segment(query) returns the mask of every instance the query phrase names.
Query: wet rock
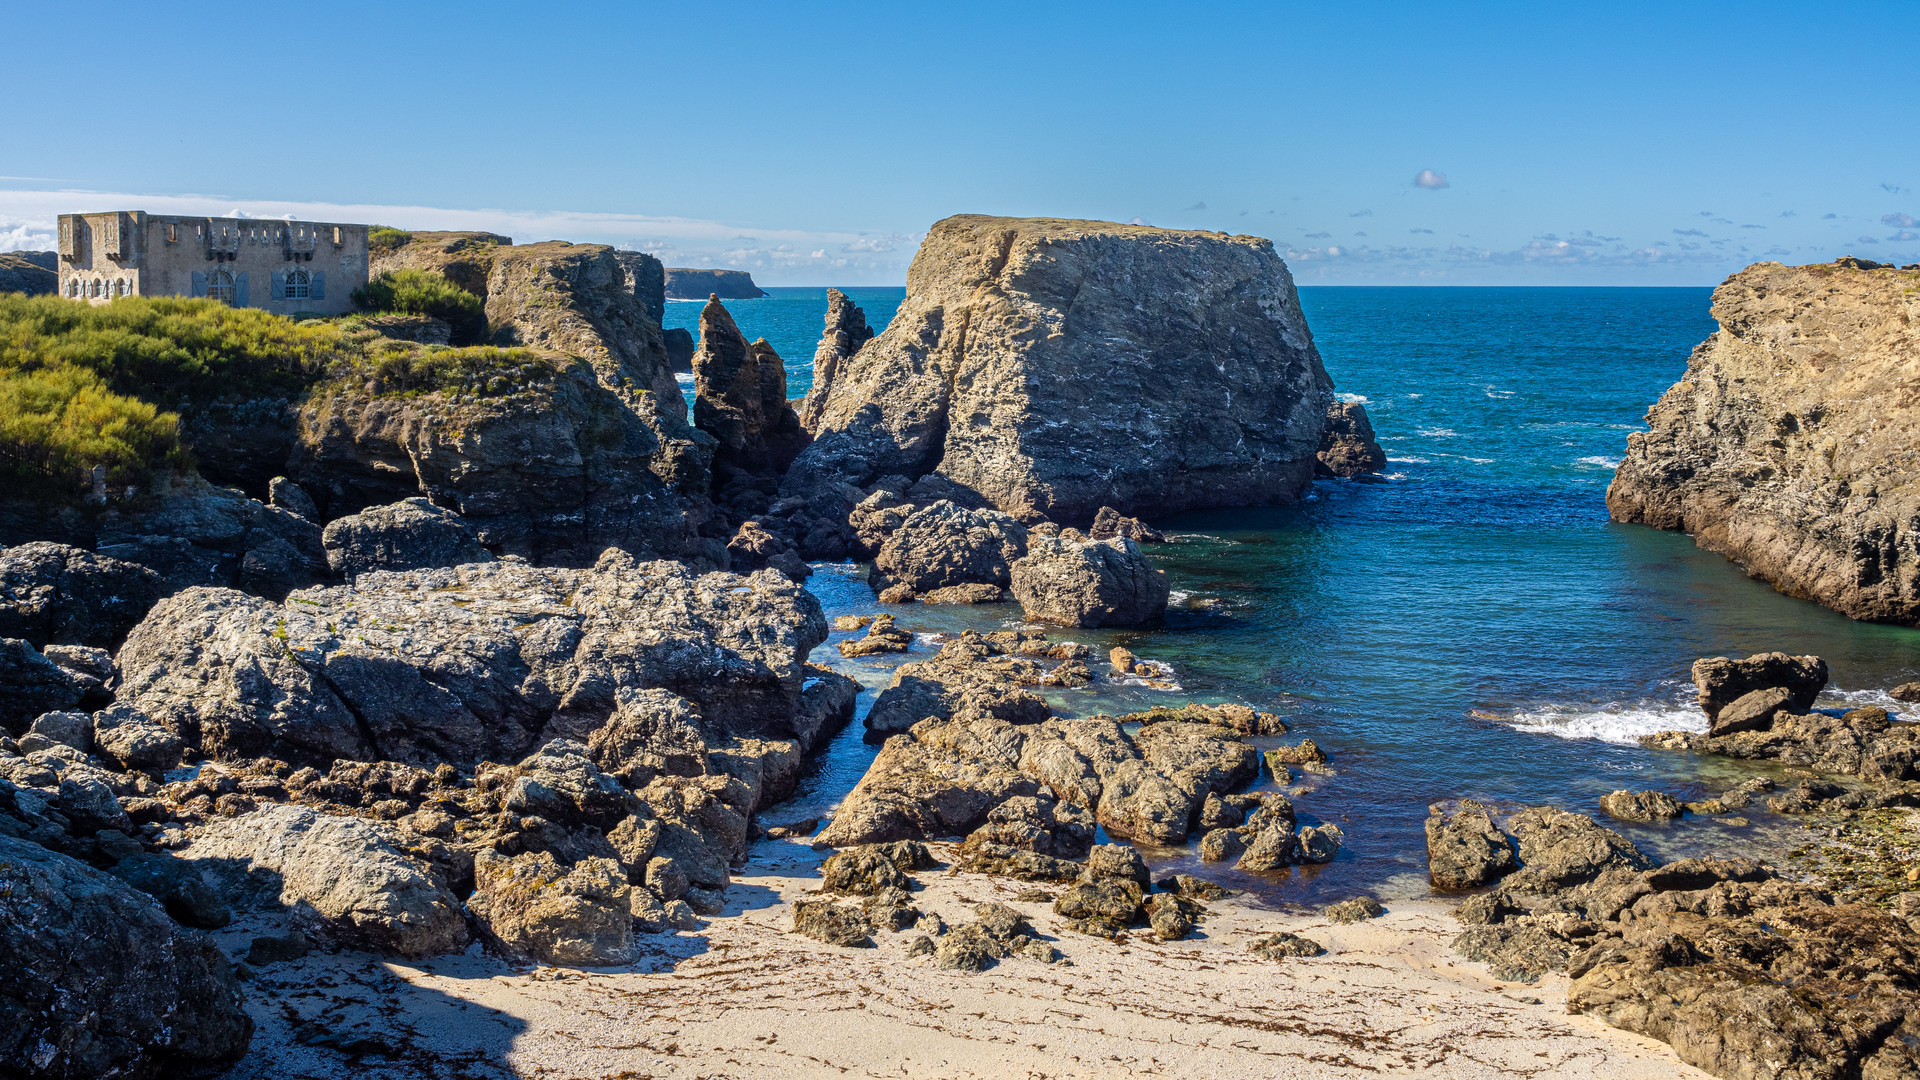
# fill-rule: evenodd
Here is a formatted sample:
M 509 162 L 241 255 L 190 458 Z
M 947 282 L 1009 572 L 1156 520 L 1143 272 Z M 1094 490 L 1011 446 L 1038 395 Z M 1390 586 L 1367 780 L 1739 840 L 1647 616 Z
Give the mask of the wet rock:
M 1094 541 L 1103 541 L 1122 538 L 1139 543 L 1165 543 L 1164 535 L 1141 522 L 1138 518 L 1124 516 L 1109 506 L 1104 506 L 1095 514 L 1087 532 L 1087 538 Z
M 1150 876 L 1145 862 L 1136 850 L 1127 845 L 1103 844 L 1092 849 L 1088 854 L 1081 880 L 1090 883 L 1106 880 L 1129 881 L 1145 888 L 1150 884 Z
M 71 1077 L 188 1075 L 221 1070 L 239 1060 L 248 1047 L 253 1029 L 230 963 L 207 935 L 175 925 L 153 899 L 112 876 L 29 842 L 0 835 L 0 954 L 8 957 L 8 977 L 0 991 L 0 1072 L 21 1076 Z
M 1255 710 L 1248 706 L 1231 703 L 1209 704 L 1191 703 L 1177 708 L 1158 707 L 1121 717 L 1121 721 L 1146 725 L 1171 721 L 1210 725 L 1245 735 L 1271 735 L 1284 734 L 1289 730 L 1283 718 L 1274 714 Z M 1128 671 L 1138 671 L 1143 664 L 1128 653 L 1131 664 Z M 1120 662 L 1117 658 L 1113 661 L 1117 669 Z M 1155 674 L 1151 668 L 1143 674 Z
M 1306 766 L 1325 763 L 1328 759 L 1327 754 L 1309 737 L 1293 747 L 1284 746 L 1267 751 L 1265 756 L 1269 763 Z
M 1600 809 L 1607 815 L 1619 820 L 1638 823 L 1673 820 L 1683 815 L 1686 810 L 1679 801 L 1661 792 L 1618 790 L 1600 799 Z
M 831 945 L 855 948 L 873 948 L 874 944 L 864 914 L 854 906 L 837 904 L 830 901 L 815 901 L 799 900 L 792 905 L 793 916 L 792 931 Z
M 913 644 L 913 634 L 897 626 L 892 615 L 882 615 L 872 619 L 866 635 L 861 638 L 840 642 L 836 648 L 844 657 L 853 658 L 892 652 L 907 652 Z
M 1806 713 L 1828 680 L 1827 665 L 1817 656 L 1793 656 L 1778 652 L 1768 652 L 1741 659 L 1714 657 L 1698 659 L 1692 667 L 1692 676 L 1699 693 L 1700 704 L 1710 720 L 1718 718 L 1723 710 L 1753 691 L 1779 688 L 1787 691 L 1786 705 L 1791 712 Z
M 1286 270 L 1266 240 L 1094 222 L 961 216 L 935 224 L 914 260 L 906 299 L 885 332 L 837 367 L 813 422 L 816 439 L 783 481 L 783 492 L 808 491 L 832 480 L 864 486 L 889 474 L 918 476 L 934 470 L 1024 521 L 1088 522 L 1103 505 L 1126 513 L 1290 501 L 1309 484 L 1332 388 L 1313 346 Z
M 1920 682 L 1909 682 L 1898 685 L 1889 691 L 1889 696 L 1898 702 L 1909 703 L 1920 702 Z
M 1549 888 L 1563 888 L 1588 882 L 1608 869 L 1644 870 L 1654 863 L 1622 835 L 1598 825 L 1591 818 L 1550 807 L 1532 807 L 1514 816 L 1509 825 L 1518 840 L 1518 854 L 1528 883 Z
M 224 589 L 190 589 L 159 604 L 122 647 L 120 703 L 133 706 L 178 736 L 187 750 L 226 760 L 265 756 L 322 767 L 337 758 L 472 766 L 484 759 L 514 760 L 551 737 L 585 738 L 616 711 L 619 689 L 663 688 L 686 697 L 726 735 L 796 734 L 808 651 L 827 636 L 817 601 L 779 573 L 693 575 L 677 563 L 640 563 L 612 551 L 593 569 L 537 568 L 513 560 L 361 577 L 354 586 L 310 589 L 280 605 Z
M 1087 859 L 1096 834 L 1096 819 L 1087 809 L 1048 798 L 1021 796 L 1009 799 L 988 812 L 985 824 L 969 835 L 963 849 L 987 845 L 1020 849 L 1061 860 Z
M 932 589 L 920 596 L 921 602 L 934 605 L 945 604 L 991 604 L 1004 602 L 1007 597 L 1005 590 L 996 585 L 982 584 L 963 584 Z
M 1784 687 L 1772 687 L 1746 693 L 1723 707 L 1713 719 L 1708 733 L 1710 737 L 1718 737 L 1745 731 L 1770 730 L 1779 714 L 1802 712 L 1806 710 L 1791 708 L 1794 694 Z
M 502 948 L 513 954 L 553 964 L 594 966 L 631 964 L 635 958 L 634 909 L 628 877 L 612 858 L 587 858 L 565 868 L 547 852 L 527 852 L 510 857 L 483 851 L 475 860 L 475 891 L 467 903 L 479 928 Z
M 1018 687 L 1039 684 L 1044 670 L 1034 660 L 1007 656 L 1000 646 L 970 631 L 958 640 L 947 642 L 933 658 L 901 665 L 895 672 L 890 686 L 877 697 L 864 722 L 869 731 L 877 734 L 904 731 L 926 718 L 949 719 L 962 716 L 989 716 L 1015 723 L 1028 724 L 1043 722 L 1053 712 L 1043 699 Z
M 1164 616 L 1169 590 L 1165 574 L 1157 570 L 1132 540 L 1118 537 L 1109 540 L 1081 543 L 1049 538 L 1035 538 L 1024 557 L 1012 564 L 1011 589 L 1029 619 L 1060 625 L 1089 627 L 1140 626 Z
M 1236 868 L 1251 873 L 1269 873 L 1301 862 L 1301 851 L 1299 838 L 1285 822 L 1274 822 L 1255 832 L 1249 840 Z
M 1027 553 L 1027 530 L 1011 517 L 998 511 L 969 509 L 944 499 L 911 512 L 887 537 L 875 557 L 872 581 L 877 591 L 892 585 L 905 585 L 919 593 L 956 585 L 981 584 L 1005 588 L 1010 580 L 1010 565 Z
M 1915 763 L 1920 760 L 1920 725 L 1893 722 L 1883 709 L 1870 707 L 1848 711 L 1839 718 L 1819 713 L 1801 715 L 1778 713 L 1767 730 L 1744 731 L 1720 737 L 1690 738 L 1687 747 L 1701 751 L 1752 760 L 1770 760 L 1827 773 L 1853 775 L 1874 782 L 1910 781 L 1917 777 Z
M 1471 800 L 1462 800 L 1451 814 L 1446 814 L 1438 803 L 1432 806 L 1425 827 L 1428 851 L 1430 878 L 1435 887 L 1444 890 L 1461 890 L 1482 886 L 1516 869 L 1518 864 L 1512 839 L 1494 825 L 1489 807 Z
M 161 577 L 149 568 L 58 543 L 32 543 L 0 550 L 0 637 L 23 639 L 42 651 L 52 644 L 116 646 L 163 595 Z
M 1335 825 L 1326 824 L 1319 826 L 1310 826 L 1301 829 L 1298 835 L 1300 861 L 1304 864 L 1322 864 L 1334 861 L 1344 841 L 1343 833 Z
M 1325 423 L 1316 455 L 1316 470 L 1320 475 L 1349 478 L 1380 472 L 1387 465 L 1386 455 L 1379 445 L 1364 406 L 1357 403 L 1334 401 L 1327 406 Z
M 1386 913 L 1384 908 L 1373 896 L 1363 895 L 1330 905 L 1322 910 L 1323 916 L 1334 923 L 1343 924 L 1351 924 L 1379 917 Z
M 1308 957 L 1324 955 L 1327 950 L 1318 943 L 1295 934 L 1280 932 L 1261 937 L 1248 945 L 1247 952 L 1269 959 Z
M 255 895 L 270 904 L 292 910 L 297 919 L 312 920 L 325 935 L 350 946 L 416 957 L 455 951 L 467 945 L 467 930 L 459 901 L 424 866 L 405 851 L 407 841 L 387 827 L 356 818 L 319 814 L 305 807 L 268 806 L 238 817 L 212 820 L 195 832 L 193 845 L 179 854 L 229 895 Z
M 1226 828 L 1218 828 L 1205 833 L 1199 845 L 1198 852 L 1201 859 L 1208 862 L 1219 862 L 1239 857 L 1246 849 L 1246 842 L 1237 831 Z
M 490 561 L 494 556 L 482 547 L 473 529 L 460 517 L 432 504 L 427 499 L 416 497 L 342 517 L 327 524 L 322 537 L 332 572 L 350 578 L 371 570 L 407 571 Z

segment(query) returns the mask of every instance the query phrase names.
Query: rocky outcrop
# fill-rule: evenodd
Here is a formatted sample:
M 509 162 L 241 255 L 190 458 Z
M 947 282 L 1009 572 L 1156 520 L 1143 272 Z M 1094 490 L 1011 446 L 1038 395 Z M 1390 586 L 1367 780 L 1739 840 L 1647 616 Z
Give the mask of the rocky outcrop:
M 57 543 L 33 543 L 0 550 L 0 637 L 24 639 L 40 649 L 52 644 L 115 647 L 163 594 L 161 576 L 145 567 Z
M 1784 592 L 1814 600 L 1856 619 L 1920 623 L 1920 470 L 1909 451 L 1920 436 L 1920 407 L 1910 390 L 1910 359 L 1920 352 L 1920 271 L 1835 264 L 1789 267 L 1776 263 L 1757 263 L 1727 279 L 1714 293 L 1713 314 L 1721 328 L 1692 354 L 1686 375 L 1650 409 L 1648 432 L 1633 434 L 1606 498 L 1613 519 L 1690 533 L 1701 547 L 1724 554 Z
M 253 893 L 258 900 L 287 909 L 317 937 L 354 947 L 418 957 L 458 950 L 467 943 L 467 929 L 459 901 L 420 864 L 405 853 L 406 841 L 395 830 L 359 818 L 321 814 L 305 808 L 280 805 L 213 822 L 195 833 L 192 845 L 179 853 L 231 899 Z
M 15 734 L 24 733 L 34 719 L 45 712 L 68 709 L 79 705 L 85 695 L 85 687 L 73 674 L 21 639 L 0 638 L 0 730 Z
M 52 294 L 58 291 L 57 252 L 15 251 L 0 253 L 0 293 L 22 293 L 29 296 Z
M 1691 675 L 1698 692 L 1700 706 L 1710 720 L 1718 720 L 1724 711 L 1751 693 L 1764 690 L 1778 690 L 1783 692 L 1778 706 L 1800 714 L 1809 710 L 1828 679 L 1828 668 L 1818 656 L 1792 656 L 1776 651 L 1739 659 L 1716 657 L 1698 659 L 1692 666 Z
M 798 407 L 800 423 L 810 432 L 817 428 L 832 387 L 857 352 L 874 337 L 863 310 L 838 289 L 828 288 L 828 304 L 823 334 L 813 359 L 813 384 Z
M 279 604 L 228 590 L 190 589 L 158 605 L 122 647 L 120 700 L 160 722 L 194 752 L 229 760 L 264 755 L 323 767 L 337 758 L 472 766 L 482 759 L 515 760 L 544 738 L 585 736 L 613 715 L 621 689 L 663 688 L 688 697 L 723 734 L 800 736 L 805 655 L 827 635 L 817 601 L 779 573 L 694 575 L 675 562 L 640 563 L 611 551 L 593 570 L 537 568 L 512 560 L 402 573 L 364 573 L 354 585 L 308 589 Z
M 891 684 L 877 697 L 864 722 L 871 733 L 878 736 L 905 731 L 930 716 L 945 719 L 964 714 L 992 716 L 1015 723 L 1037 723 L 1051 715 L 1051 709 L 1041 698 L 1020 688 L 1044 683 L 1048 674 L 1040 658 L 1071 662 L 1085 658 L 1088 648 L 1069 643 L 1048 643 L 1044 635 L 1005 631 L 985 635 L 969 631 L 944 644 L 934 657 L 896 667 Z
M 1357 403 L 1337 401 L 1329 404 L 1317 456 L 1317 470 L 1321 475 L 1344 478 L 1351 478 L 1380 472 L 1386 465 L 1386 455 L 1378 443 L 1368 416 L 1363 406 Z
M 665 311 L 665 269 L 661 260 L 650 254 L 625 250 L 616 250 L 612 253 L 624 273 L 627 286 L 642 309 L 655 324 L 663 323 Z
M 1483 886 L 1517 868 L 1514 845 L 1510 837 L 1495 826 L 1490 808 L 1472 800 L 1463 800 L 1449 815 L 1439 803 L 1432 806 L 1425 826 L 1431 883 L 1440 890 L 1462 890 Z
M 737 270 L 674 268 L 665 268 L 665 296 L 670 299 L 695 300 L 714 295 L 721 299 L 756 299 L 768 295 L 753 283 L 750 272 Z
M 807 438 L 786 398 L 786 376 L 782 360 L 764 338 L 749 343 L 717 297 L 711 298 L 700 315 L 700 343 L 692 362 L 696 392 L 693 410 L 695 425 L 718 441 L 713 460 L 714 481 L 721 489 L 762 476 L 765 496 L 770 497 L 777 489 L 777 479 L 805 444 Z
M 874 558 L 870 582 L 877 593 L 897 584 L 916 594 L 956 585 L 987 584 L 1004 588 L 1010 584 L 1011 565 L 1027 553 L 1027 530 L 1009 515 L 997 511 L 968 509 L 944 499 L 908 513 L 889 533 Z
M 670 367 L 676 373 L 691 374 L 693 357 L 696 351 L 696 343 L 691 332 L 682 328 L 668 328 L 663 331 L 663 339 Z
M 451 388 L 420 394 L 377 393 L 367 385 L 333 382 L 313 389 L 298 411 L 298 439 L 288 469 L 330 518 L 419 495 L 468 519 L 487 547 L 559 564 L 587 565 L 609 544 L 670 557 L 703 556 L 722 564 L 721 537 L 703 538 L 701 528 L 711 517 L 708 466 L 712 442 L 690 427 L 658 323 L 637 294 L 621 255 L 604 246 L 551 243 L 518 246 L 488 234 L 415 234 L 415 240 L 375 260 L 374 272 L 408 267 L 435 272 L 483 298 L 488 322 L 500 330 L 496 344 L 524 346 L 540 355 L 536 363 L 517 363 L 481 381 L 477 392 Z
M 237 490 L 216 487 L 196 478 L 180 482 L 150 508 L 126 515 L 113 514 L 99 529 L 96 548 L 99 555 L 148 567 L 160 575 L 162 592 L 169 594 L 193 586 L 218 586 L 278 599 L 291 591 L 325 579 L 329 572 L 320 526 L 308 519 L 249 498 Z
M 329 563 L 335 573 L 349 578 L 370 570 L 400 571 L 437 568 L 492 560 L 492 556 L 479 542 L 473 530 L 462 519 L 419 497 L 335 519 L 327 525 L 322 536 Z
M 825 401 L 807 407 L 815 441 L 796 461 L 782 492 L 815 496 L 835 482 L 865 487 L 890 474 L 911 479 L 935 471 L 1019 519 L 1085 523 L 1105 504 L 1124 514 L 1291 501 L 1311 482 L 1333 394 L 1284 266 L 1265 239 L 1084 221 L 969 216 L 934 224 L 909 270 L 907 297 L 884 333 L 848 357 L 828 355 L 828 371 L 815 371 Z
M 1086 627 L 1139 626 L 1162 618 L 1169 598 L 1168 580 L 1130 539 L 1119 538 L 1083 543 L 1036 537 L 1025 556 L 1011 564 L 1011 590 L 1030 620 L 1058 625 Z
M 230 963 L 207 935 L 178 926 L 154 899 L 113 877 L 33 843 L 0 835 L 0 953 L 8 975 L 0 989 L 0 1074 L 25 1077 L 161 1077 L 205 1074 L 226 1068 L 244 1055 L 254 1029 Z

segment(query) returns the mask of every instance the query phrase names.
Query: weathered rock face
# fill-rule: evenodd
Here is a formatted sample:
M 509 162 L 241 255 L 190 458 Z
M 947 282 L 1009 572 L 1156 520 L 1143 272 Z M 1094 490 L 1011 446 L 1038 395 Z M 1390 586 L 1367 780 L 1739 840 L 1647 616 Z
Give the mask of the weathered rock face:
M 786 378 L 783 361 L 764 339 L 748 342 L 716 296 L 702 310 L 700 343 L 692 362 L 696 391 L 693 413 L 696 427 L 717 439 L 713 465 L 716 483 L 725 485 L 738 474 L 783 473 L 807 439 L 786 397 Z
M 33 843 L 0 836 L 0 955 L 6 958 L 7 977 L 0 987 L 0 1073 L 25 1077 L 158 1077 L 202 1074 L 225 1068 L 244 1055 L 254 1030 L 230 963 L 207 935 L 178 926 L 155 900 L 111 876 Z
M 650 319 L 656 324 L 662 323 L 665 311 L 665 267 L 657 257 L 645 253 L 616 249 L 612 254 L 623 270 L 627 286 Z
M 248 892 L 264 892 L 262 899 L 293 910 L 296 919 L 316 921 L 318 930 L 345 945 L 417 957 L 458 950 L 468 939 L 460 902 L 404 851 L 405 841 L 392 829 L 357 818 L 320 814 L 305 808 L 280 805 L 209 823 L 181 855 L 201 869 L 202 876 L 221 882 L 221 894 L 232 898 Z
M 1430 878 L 1435 887 L 1445 890 L 1461 890 L 1482 886 L 1517 867 L 1513 841 L 1494 825 L 1489 807 L 1471 800 L 1463 800 L 1450 816 L 1436 803 L 1425 826 L 1429 856 Z
M 159 574 L 165 594 L 198 585 L 227 587 L 278 599 L 288 592 L 323 579 L 329 574 L 320 526 L 310 520 L 246 497 L 237 490 L 214 487 L 198 479 L 178 484 L 151 509 L 107 521 L 98 531 L 98 554 L 150 568 Z
M 51 644 L 114 647 L 162 596 L 160 576 L 148 568 L 60 544 L 36 543 L 0 550 L 0 637 L 21 638 L 42 649 Z
M 1723 710 L 1752 692 L 1767 689 L 1781 689 L 1787 694 L 1780 704 L 1791 711 L 1804 713 L 1810 708 L 1828 679 L 1828 668 L 1818 656 L 1793 656 L 1772 651 L 1741 659 L 1721 657 L 1702 658 L 1693 664 L 1691 674 L 1699 694 L 1700 705 L 1711 720 L 1719 718 Z
M 768 295 L 753 283 L 750 272 L 718 269 L 665 268 L 665 292 L 668 299 L 695 300 L 710 296 L 716 296 L 722 299 L 755 299 Z
M 373 508 L 329 522 L 323 534 L 328 560 L 335 573 L 349 577 L 375 569 L 399 571 L 436 568 L 492 560 L 492 556 L 479 542 L 471 527 L 458 517 L 421 498 L 411 498 L 386 506 Z
M 416 234 L 414 241 L 376 260 L 375 272 L 406 267 L 435 272 L 484 298 L 488 323 L 501 328 L 500 344 L 519 344 L 545 355 L 543 371 L 516 376 L 499 394 L 375 395 L 357 384 L 316 387 L 298 411 L 298 440 L 287 468 L 330 518 L 420 495 L 467 518 L 487 547 L 566 565 L 587 565 L 609 544 L 671 557 L 720 556 L 717 542 L 704 544 L 698 530 L 711 516 L 708 467 L 712 442 L 690 427 L 657 321 L 637 294 L 621 255 L 604 246 L 551 243 L 518 246 L 485 234 Z
M 1381 472 L 1386 464 L 1385 453 L 1379 445 L 1364 406 L 1357 403 L 1335 401 L 1329 405 L 1317 457 L 1317 469 L 1323 475 L 1348 478 Z
M 1714 294 L 1713 313 L 1721 328 L 1694 352 L 1686 375 L 1648 412 L 1649 432 L 1629 435 L 1627 453 L 1607 494 L 1614 519 L 1689 532 L 1701 547 L 1728 555 L 1785 593 L 1812 599 L 1854 618 L 1920 623 L 1920 469 L 1909 452 L 1920 435 L 1920 409 L 1911 392 L 1911 360 L 1920 350 L 1920 272 L 1832 264 L 1794 267 L 1759 262 L 1728 279 Z
M 796 460 L 782 491 L 803 495 L 832 480 L 864 486 L 891 473 L 913 478 L 935 470 L 1023 521 L 1087 522 L 1103 504 L 1124 514 L 1291 501 L 1311 481 L 1332 392 L 1285 268 L 1267 240 L 1084 221 L 959 216 L 934 224 L 909 270 L 907 297 L 884 334 L 814 375 L 824 401 L 808 410 L 816 442 Z
M 1029 619 L 1050 624 L 1086 627 L 1138 626 L 1163 617 L 1170 592 L 1166 574 L 1157 570 L 1132 540 L 1119 538 L 1083 543 L 1037 537 L 1026 555 L 1011 565 L 1011 589 Z
M 799 421 L 808 432 L 815 429 L 825 408 L 829 390 L 856 353 L 875 335 L 867 323 L 864 311 L 839 290 L 829 288 L 824 332 L 813 359 L 814 382 L 798 409 Z
M 544 738 L 585 736 L 615 712 L 620 689 L 664 688 L 696 701 L 708 722 L 726 734 L 800 734 L 805 654 L 827 636 L 818 602 L 780 573 L 692 575 L 675 562 L 637 563 L 611 551 L 594 570 L 536 568 L 513 560 L 418 572 L 364 574 L 354 586 L 307 589 L 280 605 L 227 590 L 191 589 L 165 601 L 131 634 L 121 653 L 121 701 L 156 719 L 196 752 L 225 759 L 267 755 L 323 767 L 336 758 L 472 765 L 484 758 L 514 760 Z
M 885 539 L 875 557 L 870 583 L 879 591 L 893 585 L 904 585 L 915 593 L 962 584 L 987 584 L 1003 587 L 1009 585 L 1011 564 L 1026 554 L 1027 530 L 1009 515 L 991 510 L 971 510 L 941 499 L 906 515 Z

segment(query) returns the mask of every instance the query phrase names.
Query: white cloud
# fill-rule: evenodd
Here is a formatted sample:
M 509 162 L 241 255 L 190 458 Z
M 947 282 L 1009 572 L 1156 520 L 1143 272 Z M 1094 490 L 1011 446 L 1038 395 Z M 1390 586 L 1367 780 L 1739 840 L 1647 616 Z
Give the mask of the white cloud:
M 1430 169 L 1422 169 L 1415 176 L 1412 182 L 1414 186 L 1425 189 L 1439 189 L 1448 188 L 1450 184 L 1446 174 Z
M 1920 223 L 1912 215 L 1904 213 L 1889 213 L 1880 219 L 1883 224 L 1903 229 L 1911 228 Z
M 903 281 L 914 238 L 904 234 L 756 228 L 700 219 L 607 212 L 453 208 L 396 205 L 234 200 L 229 197 L 194 195 L 146 195 L 115 192 L 32 190 L 0 190 L 0 250 L 51 249 L 58 214 L 135 208 L 163 214 L 237 216 L 370 223 L 415 230 L 488 231 L 508 235 L 523 243 L 552 239 L 605 244 L 657 254 L 670 266 L 707 266 L 743 269 L 766 275 L 762 283 L 823 284 L 822 268 L 833 270 L 833 281 L 849 284 L 891 284 Z M 845 257 L 827 259 L 826 251 L 845 251 Z

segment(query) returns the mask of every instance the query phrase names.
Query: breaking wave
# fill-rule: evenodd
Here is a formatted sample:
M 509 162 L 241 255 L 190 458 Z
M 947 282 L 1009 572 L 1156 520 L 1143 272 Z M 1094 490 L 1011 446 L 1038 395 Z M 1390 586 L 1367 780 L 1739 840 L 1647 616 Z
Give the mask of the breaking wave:
M 1617 469 L 1623 459 L 1617 458 L 1610 458 L 1600 455 L 1577 458 L 1575 465 L 1587 465 L 1610 469 Z
M 1503 721 L 1516 730 L 1526 733 L 1546 734 L 1568 739 L 1590 739 L 1622 745 L 1636 745 L 1640 737 L 1670 730 L 1704 733 L 1708 727 L 1707 717 L 1695 704 L 1643 703 L 1633 704 L 1609 703 L 1596 708 L 1590 705 L 1548 705 L 1516 712 Z

